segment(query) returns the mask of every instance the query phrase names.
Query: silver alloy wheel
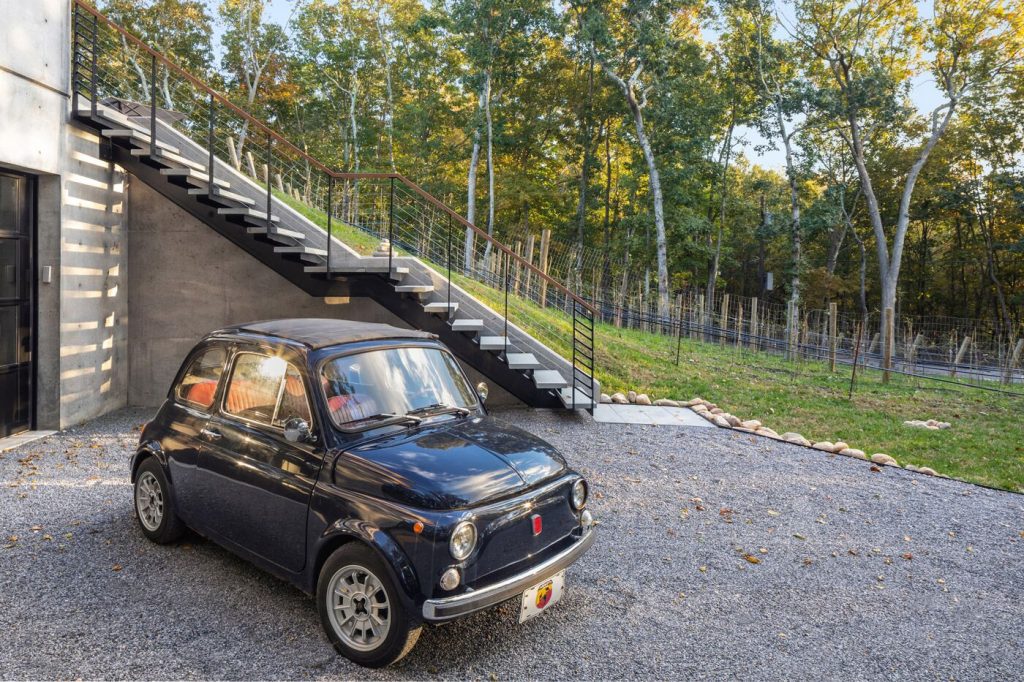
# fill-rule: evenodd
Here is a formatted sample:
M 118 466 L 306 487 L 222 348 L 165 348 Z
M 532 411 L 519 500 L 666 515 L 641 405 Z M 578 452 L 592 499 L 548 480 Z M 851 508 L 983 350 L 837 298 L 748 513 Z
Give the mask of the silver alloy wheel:
M 164 505 L 163 494 L 159 482 L 153 473 L 146 471 L 139 476 L 135 488 L 135 498 L 138 515 L 143 527 L 150 532 L 155 532 L 161 524 L 164 511 Z
M 380 579 L 365 567 L 356 565 L 349 565 L 340 569 L 331 577 L 326 595 L 329 620 L 335 632 L 345 645 L 359 651 L 371 651 L 379 647 L 385 640 L 391 627 L 391 608 L 387 593 Z

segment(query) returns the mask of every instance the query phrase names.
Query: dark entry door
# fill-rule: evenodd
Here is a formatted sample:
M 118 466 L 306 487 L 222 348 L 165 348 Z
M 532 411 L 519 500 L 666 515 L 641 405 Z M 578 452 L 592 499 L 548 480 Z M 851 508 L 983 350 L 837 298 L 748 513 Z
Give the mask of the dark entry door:
M 33 235 L 33 198 L 30 178 L 0 170 L 0 437 L 30 429 L 32 425 L 34 374 L 32 365 L 34 272 L 32 239 Z

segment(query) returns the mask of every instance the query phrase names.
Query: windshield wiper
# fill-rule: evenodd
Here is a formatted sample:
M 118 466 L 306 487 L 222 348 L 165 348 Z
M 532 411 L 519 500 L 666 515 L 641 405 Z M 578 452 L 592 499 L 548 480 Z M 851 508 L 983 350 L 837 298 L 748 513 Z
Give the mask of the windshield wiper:
M 338 427 L 343 431 L 348 432 L 359 432 L 387 425 L 398 424 L 406 424 L 417 425 L 422 422 L 422 418 L 409 414 L 381 413 L 374 415 L 348 423 L 356 425 L 352 426 L 343 425 Z
M 407 416 L 430 413 L 430 416 L 452 413 L 457 414 L 464 417 L 470 415 L 470 410 L 466 408 L 442 403 L 436 403 L 434 404 L 417 408 L 406 413 Z

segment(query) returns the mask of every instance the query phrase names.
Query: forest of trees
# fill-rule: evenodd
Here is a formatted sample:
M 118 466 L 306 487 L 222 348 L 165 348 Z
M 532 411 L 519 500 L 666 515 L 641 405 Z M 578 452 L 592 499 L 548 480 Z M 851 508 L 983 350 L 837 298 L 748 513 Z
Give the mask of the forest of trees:
M 565 0 L 296 0 L 285 26 L 267 22 L 263 0 L 104 0 L 99 8 L 332 167 L 347 171 L 399 171 L 451 204 L 481 228 L 508 242 L 548 228 L 561 243 L 574 244 L 631 273 L 628 288 L 642 288 L 666 310 L 673 293 L 687 286 L 815 307 L 836 301 L 847 311 L 876 311 L 891 305 L 902 315 L 984 318 L 1005 332 L 1020 334 L 1024 317 L 1024 3 L 1020 0 L 790 0 Z M 756 164 L 764 145 L 781 161 L 778 170 Z M 764 290 L 767 272 L 774 273 L 775 290 Z

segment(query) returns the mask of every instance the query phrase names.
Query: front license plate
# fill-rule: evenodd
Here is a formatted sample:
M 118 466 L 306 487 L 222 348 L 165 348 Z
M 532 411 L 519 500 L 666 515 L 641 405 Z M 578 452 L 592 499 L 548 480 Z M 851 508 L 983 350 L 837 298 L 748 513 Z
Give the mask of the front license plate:
M 565 571 L 563 570 L 550 578 L 526 590 L 523 594 L 519 622 L 522 623 L 536 616 L 555 605 L 561 597 L 564 587 L 564 581 Z

